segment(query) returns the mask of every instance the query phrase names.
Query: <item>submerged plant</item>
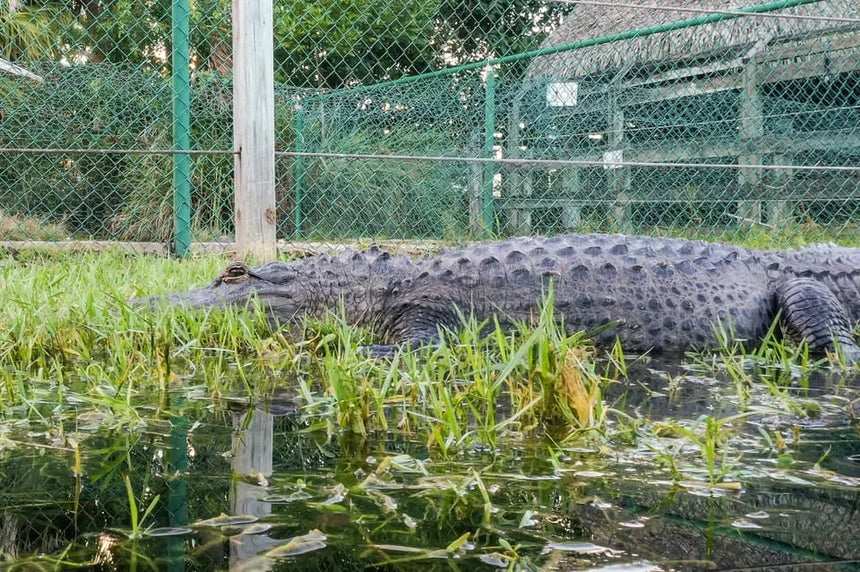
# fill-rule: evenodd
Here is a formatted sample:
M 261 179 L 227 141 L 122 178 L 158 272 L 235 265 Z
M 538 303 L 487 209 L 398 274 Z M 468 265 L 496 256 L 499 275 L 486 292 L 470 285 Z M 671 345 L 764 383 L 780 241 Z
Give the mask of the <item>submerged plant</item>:
M 654 426 L 654 432 L 659 436 L 681 436 L 696 447 L 702 459 L 705 463 L 710 486 L 714 486 L 722 482 L 740 459 L 740 455 L 734 460 L 727 460 L 728 450 L 726 445 L 733 434 L 733 423 L 743 420 L 753 415 L 762 414 L 762 410 L 757 408 L 734 415 L 718 418 L 708 415 L 701 416 L 689 427 L 677 421 L 658 423 Z M 681 473 L 678 468 L 675 459 L 676 455 L 665 450 L 660 452 L 660 460 L 669 466 L 677 481 Z
M 718 324 L 716 331 L 719 346 L 712 354 L 699 353 L 691 354 L 695 362 L 709 372 L 727 375 L 734 385 L 737 401 L 742 409 L 748 408 L 754 387 L 764 387 L 789 410 L 802 415 L 804 410 L 791 393 L 790 388 L 796 386 L 808 389 L 810 377 L 834 359 L 839 359 L 838 354 L 813 360 L 810 353 L 809 344 L 803 340 L 791 344 L 779 329 L 780 323 L 778 315 L 755 349 L 749 349 L 745 340 L 738 340 L 730 327 L 723 323 Z
M 156 495 L 142 513 L 139 512 L 137 503 L 130 479 L 129 475 L 125 474 L 123 477 L 126 489 L 129 506 L 131 525 L 130 538 L 135 539 L 142 537 L 144 530 L 142 526 L 156 506 L 160 499 L 160 495 Z

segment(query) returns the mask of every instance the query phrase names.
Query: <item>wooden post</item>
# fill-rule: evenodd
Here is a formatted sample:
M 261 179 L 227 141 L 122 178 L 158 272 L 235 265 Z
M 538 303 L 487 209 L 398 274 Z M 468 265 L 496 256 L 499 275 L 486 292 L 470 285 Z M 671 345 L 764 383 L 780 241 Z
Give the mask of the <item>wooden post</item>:
M 269 494 L 268 486 L 259 482 L 261 477 L 271 477 L 273 470 L 273 414 L 261 409 L 253 409 L 245 412 L 235 412 L 231 414 L 233 427 L 232 446 L 232 471 L 234 476 L 246 478 L 234 478 L 229 493 L 230 515 L 250 515 L 264 517 L 272 513 L 271 503 L 265 499 Z M 236 535 L 230 541 L 230 569 L 242 569 L 263 551 L 269 549 L 275 542 L 262 535 L 245 535 Z
M 562 184 L 562 193 L 565 200 L 562 206 L 562 224 L 566 230 L 572 230 L 579 226 L 581 221 L 581 209 L 580 204 L 582 187 L 581 178 L 581 168 L 577 167 L 563 167 L 561 170 Z
M 494 159 L 494 144 L 496 109 L 496 72 L 490 67 L 486 73 L 485 86 L 485 107 L 483 155 L 486 159 Z M 484 164 L 483 183 L 481 202 L 482 207 L 481 216 L 484 237 L 493 237 L 495 225 L 494 188 L 495 166 L 491 160 Z
M 234 70 L 234 144 L 237 151 L 234 174 L 235 200 L 235 225 L 237 256 L 263 261 L 275 259 L 276 253 L 276 214 L 275 191 L 273 46 L 273 15 L 272 0 L 242 0 L 232 2 Z
M 773 155 L 773 165 L 785 165 L 786 167 L 771 171 L 771 184 L 773 188 L 772 199 L 768 204 L 768 222 L 771 226 L 776 227 L 783 225 L 791 221 L 793 217 L 793 207 L 792 200 L 786 196 L 793 177 L 793 170 L 790 166 L 793 159 L 791 154 L 778 153 Z
M 469 231 L 472 236 L 477 237 L 483 236 L 482 206 L 483 180 L 483 165 L 478 162 L 470 162 L 466 164 L 467 176 L 467 188 L 469 204 Z M 481 152 L 480 135 L 477 129 L 474 129 L 470 136 L 469 145 L 469 149 L 474 151 L 476 157 L 480 157 Z
M 529 235 L 532 231 L 532 222 L 533 208 L 530 204 L 517 211 L 518 216 L 516 221 L 517 229 L 516 234 L 521 235 Z M 521 192 L 521 196 L 526 199 L 531 199 L 533 195 L 534 185 L 535 168 L 528 167 L 522 175 L 521 182 L 522 187 Z M 544 171 L 537 171 L 543 175 Z
M 629 172 L 623 165 L 613 165 L 610 159 L 605 166 L 608 194 L 608 198 L 612 203 L 612 209 L 613 225 L 618 232 L 626 233 L 632 230 L 630 218 L 629 197 Z M 624 131 L 624 111 L 618 101 L 617 92 L 613 90 L 610 94 L 608 141 L 610 152 L 605 155 L 605 160 L 609 153 L 620 154 L 623 161 Z M 613 81 L 613 89 L 619 89 L 615 81 Z
M 483 167 L 481 163 L 477 162 L 470 162 L 467 167 L 468 171 L 469 215 L 469 226 L 470 234 L 475 237 L 480 237 L 484 235 L 484 228 L 482 214 L 482 201 L 481 201 L 483 189 Z
M 520 196 L 522 187 L 522 179 L 521 166 L 514 164 L 507 170 L 503 179 L 502 191 L 503 193 L 503 204 L 507 204 L 506 210 L 507 218 L 507 226 L 506 230 L 508 234 L 515 235 L 518 233 L 518 218 L 519 210 L 508 203 Z M 519 151 L 518 147 L 515 151 L 510 146 L 507 158 L 514 159 L 519 158 Z
M 737 216 L 742 229 L 748 229 L 761 222 L 761 200 L 750 200 L 759 194 L 761 179 L 761 170 L 750 166 L 760 165 L 760 156 L 752 154 L 738 156 L 738 164 L 747 167 L 738 170 L 738 183 L 740 198 L 737 202 Z
M 740 96 L 740 139 L 745 151 L 736 159 L 739 165 L 752 166 L 761 165 L 761 155 L 758 150 L 763 132 L 762 103 L 758 85 L 758 68 L 754 55 L 765 47 L 767 40 L 760 40 L 744 57 L 747 62 L 742 71 L 742 88 Z M 761 194 L 762 168 L 746 168 L 738 169 L 738 185 L 740 197 L 737 214 L 743 229 L 761 222 Z
M 531 212 L 530 208 L 516 205 L 517 199 L 531 196 L 531 183 L 532 169 L 522 164 L 514 164 L 503 181 L 503 188 L 506 195 L 503 199 L 513 202 L 515 206 L 507 208 L 508 220 L 507 230 L 510 235 L 528 235 L 531 230 Z M 522 102 L 522 92 L 515 99 L 510 113 L 508 117 L 508 132 L 507 159 L 519 159 L 521 155 L 520 111 Z

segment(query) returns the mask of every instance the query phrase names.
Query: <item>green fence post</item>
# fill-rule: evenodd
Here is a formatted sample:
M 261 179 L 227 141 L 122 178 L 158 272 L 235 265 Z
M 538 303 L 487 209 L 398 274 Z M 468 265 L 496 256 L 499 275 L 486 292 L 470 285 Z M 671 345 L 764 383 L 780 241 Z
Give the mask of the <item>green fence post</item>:
M 483 147 L 484 157 L 490 159 L 494 158 L 495 107 L 496 72 L 490 67 L 486 75 L 485 86 L 484 149 Z M 487 161 L 484 168 L 482 203 L 482 218 L 485 235 L 491 236 L 494 229 L 494 200 L 493 187 L 495 171 L 494 161 Z
M 294 217 L 295 230 L 294 231 L 294 239 L 299 241 L 302 237 L 302 231 L 303 215 L 302 210 L 303 190 L 303 182 L 305 171 L 304 157 L 300 155 L 304 150 L 304 112 L 303 108 L 300 104 L 296 106 L 294 117 L 295 139 L 295 143 L 294 147 L 297 154 L 294 158 L 294 194 L 295 198 Z
M 189 0 L 172 0 L 172 68 L 173 90 L 173 147 L 175 151 L 190 150 L 190 103 L 189 40 Z M 185 256 L 190 248 L 191 237 L 190 232 L 191 200 L 190 196 L 191 182 L 191 159 L 189 154 L 176 152 L 173 156 L 174 212 L 174 251 L 179 256 Z

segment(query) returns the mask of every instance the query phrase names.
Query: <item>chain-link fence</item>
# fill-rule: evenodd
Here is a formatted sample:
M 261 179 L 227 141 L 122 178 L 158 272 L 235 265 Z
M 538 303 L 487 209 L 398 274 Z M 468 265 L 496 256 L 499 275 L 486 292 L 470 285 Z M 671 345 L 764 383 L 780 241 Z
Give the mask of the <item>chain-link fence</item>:
M 312 2 L 274 2 L 277 235 L 284 240 L 343 240 L 359 238 L 459 239 L 477 236 L 569 231 L 610 231 L 721 236 L 754 228 L 808 231 L 832 237 L 857 236 L 860 198 L 860 7 L 856 0 L 688 1 L 669 7 L 645 1 L 427 0 L 319 0 Z M 0 4 L 0 240 L 92 239 L 169 242 L 182 220 L 173 213 L 184 192 L 190 193 L 190 238 L 194 241 L 233 241 L 232 56 L 229 0 L 139 2 L 131 0 L 50 2 L 13 0 Z M 171 56 L 188 41 L 191 94 L 178 92 Z M 172 153 L 185 128 L 191 154 Z M 181 101 L 188 97 L 190 123 L 183 129 Z M 189 32 L 176 23 L 188 10 Z

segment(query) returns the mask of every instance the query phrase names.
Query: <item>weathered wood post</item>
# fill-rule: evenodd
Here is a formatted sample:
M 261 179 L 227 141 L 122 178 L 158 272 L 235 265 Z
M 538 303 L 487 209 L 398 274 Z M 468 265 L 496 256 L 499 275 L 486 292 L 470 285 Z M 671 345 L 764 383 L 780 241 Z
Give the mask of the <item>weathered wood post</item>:
M 738 202 L 738 216 L 742 228 L 748 228 L 755 224 L 761 223 L 762 169 L 758 166 L 762 164 L 760 149 L 763 132 L 763 106 L 758 84 L 758 66 L 754 57 L 767 46 L 768 37 L 757 42 L 744 57 L 746 63 L 742 71 L 742 89 L 740 95 L 740 138 L 742 146 L 742 153 L 737 160 L 742 168 L 738 168 L 738 183 L 740 198 Z
M 614 228 L 619 232 L 626 233 L 632 232 L 629 189 L 630 183 L 628 169 L 623 166 L 625 137 L 624 130 L 624 111 L 619 101 L 617 80 L 613 80 L 611 86 L 609 111 L 608 116 L 608 149 L 603 156 L 604 168 L 606 175 L 608 193 L 607 198 L 612 204 L 611 215 Z
M 790 194 L 790 186 L 795 171 L 790 167 L 793 161 L 793 156 L 789 153 L 779 153 L 773 155 L 772 161 L 774 165 L 780 165 L 784 167 L 770 171 L 770 181 L 773 188 L 771 195 L 771 200 L 768 205 L 768 221 L 770 225 L 777 227 L 793 221 L 793 206 Z
M 529 212 L 511 202 L 521 200 L 525 192 L 524 174 L 530 173 L 529 168 L 521 164 L 513 163 L 503 180 L 503 187 L 504 199 L 511 205 L 506 209 L 508 214 L 507 231 L 510 235 L 528 234 L 530 230 L 530 217 Z M 522 91 L 515 98 L 508 119 L 507 158 L 518 160 L 521 156 L 520 141 L 521 137 L 520 128 L 520 111 L 522 103 Z
M 469 203 L 469 231 L 472 236 L 477 237 L 483 236 L 484 229 L 482 215 L 483 210 L 482 205 L 483 183 L 483 166 L 479 161 L 471 162 L 466 165 L 467 175 L 467 183 Z M 474 151 L 476 157 L 480 155 L 481 151 L 479 131 L 475 128 L 471 134 L 469 144 L 469 149 Z
M 275 259 L 276 253 L 276 221 L 274 131 L 273 27 L 273 11 L 272 0 L 234 0 L 232 4 L 233 28 L 234 75 L 233 96 L 235 158 L 234 183 L 235 227 L 237 256 L 262 261 Z
M 568 166 L 562 168 L 561 172 L 563 197 L 566 199 L 562 205 L 562 224 L 565 229 L 569 231 L 578 227 L 581 222 L 581 204 L 580 202 L 582 194 L 581 168 L 576 166 Z
M 491 160 L 484 164 L 483 183 L 481 202 L 481 220 L 484 236 L 490 237 L 494 234 L 495 226 L 494 187 L 495 167 L 492 161 L 494 157 L 494 145 L 496 110 L 496 72 L 492 67 L 488 67 L 485 78 L 484 125 L 484 138 L 483 153 L 485 158 Z
M 743 88 L 741 92 L 741 122 L 740 137 L 745 149 L 743 154 L 738 157 L 738 164 L 747 167 L 738 169 L 738 184 L 740 196 L 738 203 L 738 215 L 742 228 L 747 228 L 761 221 L 761 201 L 756 199 L 760 198 L 761 169 L 748 166 L 761 165 L 761 155 L 755 153 L 754 149 L 762 135 L 762 116 L 761 100 L 756 84 L 756 67 L 752 62 L 743 69 Z
M 273 470 L 273 437 L 274 415 L 266 410 L 253 408 L 244 412 L 235 412 L 231 414 L 233 428 L 232 443 L 232 467 L 233 475 L 244 477 L 233 480 L 229 493 L 230 515 L 250 515 L 264 517 L 272 514 L 272 504 L 265 499 L 269 496 L 268 487 L 260 483 L 260 477 L 271 477 Z M 271 548 L 276 542 L 263 535 L 254 535 L 244 534 L 230 540 L 230 569 L 242 569 L 263 551 Z

